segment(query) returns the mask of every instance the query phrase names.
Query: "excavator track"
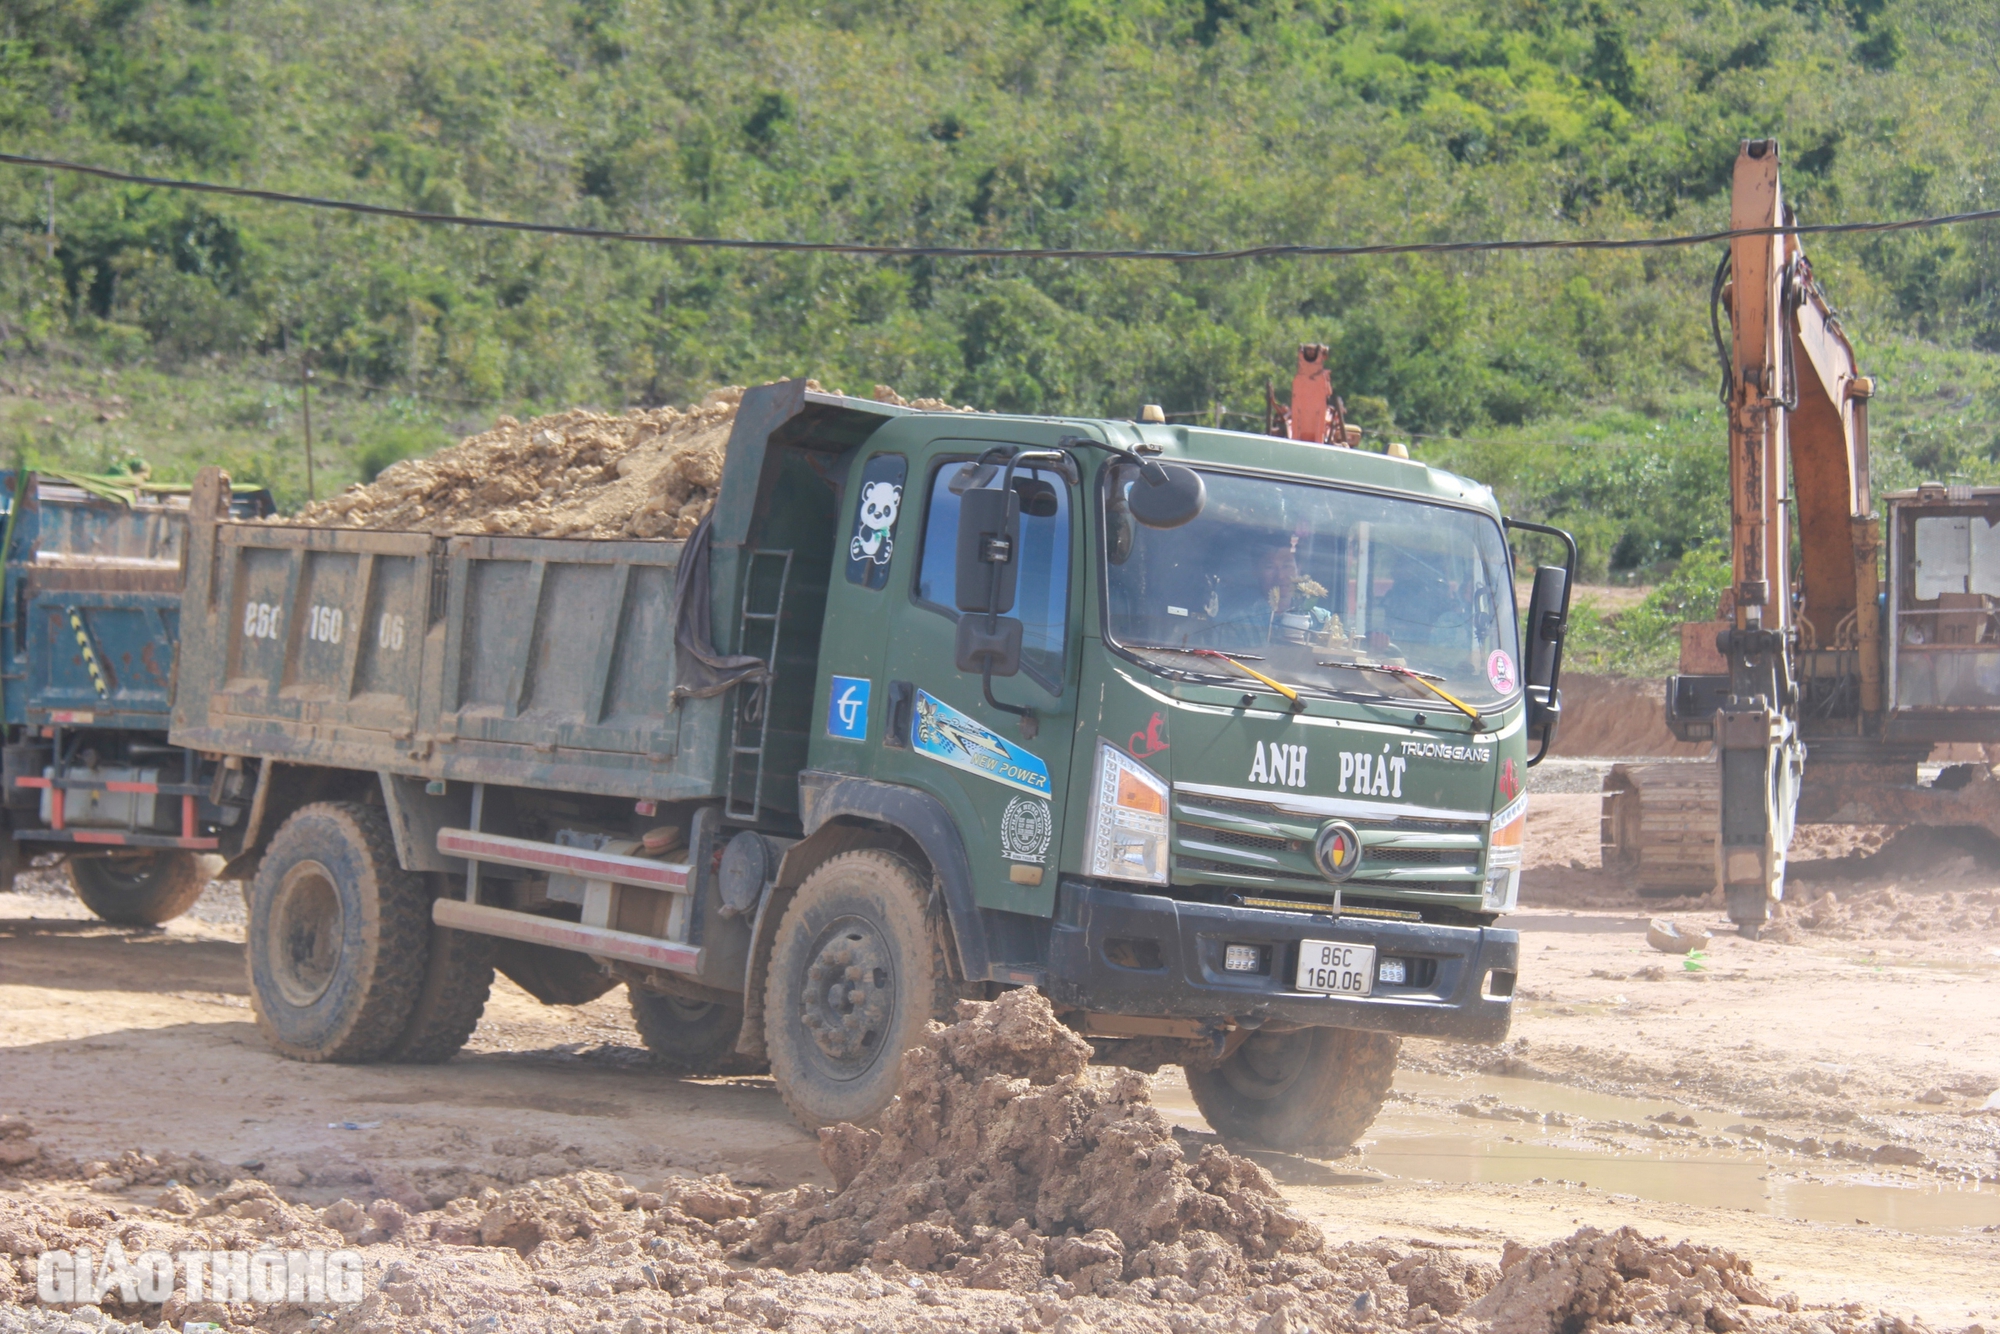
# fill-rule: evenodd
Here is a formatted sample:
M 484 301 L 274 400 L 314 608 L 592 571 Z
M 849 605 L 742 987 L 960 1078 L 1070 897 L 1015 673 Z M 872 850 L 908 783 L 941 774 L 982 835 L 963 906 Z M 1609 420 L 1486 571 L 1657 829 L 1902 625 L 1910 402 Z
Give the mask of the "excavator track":
M 1672 897 L 1708 892 L 1716 886 L 1716 855 L 1720 819 L 1721 785 L 1719 766 L 1712 760 L 1614 765 L 1603 782 L 1600 836 L 1602 865 L 1642 897 Z

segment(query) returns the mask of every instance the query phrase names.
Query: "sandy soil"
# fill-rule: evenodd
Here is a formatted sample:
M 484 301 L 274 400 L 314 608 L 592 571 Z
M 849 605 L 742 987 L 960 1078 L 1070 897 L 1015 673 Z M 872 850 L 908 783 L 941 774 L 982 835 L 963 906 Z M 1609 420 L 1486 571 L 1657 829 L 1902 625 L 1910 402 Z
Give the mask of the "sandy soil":
M 1596 796 L 1564 793 L 1535 799 L 1522 911 L 1523 969 L 1514 1038 L 1501 1049 L 1409 1042 L 1390 1107 L 1355 1155 L 1330 1162 L 1261 1154 L 1291 1208 L 1318 1226 L 1330 1249 L 1328 1288 L 1289 1307 L 1267 1287 L 1237 1292 L 1174 1323 L 1158 1292 L 1091 1307 L 961 1291 L 949 1277 L 839 1279 L 729 1279 L 710 1294 L 711 1318 L 605 1283 L 600 1301 L 581 1275 L 619 1272 L 617 1227 L 574 1241 L 563 1271 L 495 1269 L 492 1284 L 534 1286 L 535 1324 L 639 1332 L 685 1321 L 721 1328 L 966 1328 L 1296 1329 L 1406 1323 L 1435 1277 L 1386 1277 L 1413 1255 L 1457 1273 L 1460 1293 L 1474 1267 L 1554 1246 L 1527 1269 L 1568 1272 L 1613 1241 L 1565 1241 L 1581 1227 L 1620 1228 L 1737 1251 L 1771 1289 L 1797 1293 L 1801 1315 L 1756 1306 L 1755 1321 L 1810 1319 L 1827 1330 L 1859 1328 L 1881 1312 L 1942 1330 L 2000 1321 L 2000 1098 L 2000 873 L 1961 848 L 1894 841 L 1873 857 L 1819 859 L 1780 928 L 1754 944 L 1726 934 L 1713 904 L 1638 902 L 1595 871 Z M 724 1171 L 739 1192 L 835 1185 L 813 1140 L 793 1126 L 766 1078 L 678 1080 L 649 1067 L 619 992 L 579 1008 L 544 1008 L 502 979 L 468 1050 L 442 1068 L 318 1067 L 280 1061 L 264 1049 L 247 1014 L 236 886 L 216 884 L 193 914 L 155 932 L 96 924 L 44 873 L 0 902 L 0 1113 L 29 1123 L 11 1140 L 72 1168 L 0 1181 L 0 1229 L 35 1218 L 116 1216 L 167 1224 L 157 1202 L 171 1172 L 220 1214 L 264 1211 L 309 1231 L 340 1198 L 442 1220 L 471 1195 L 489 1211 L 574 1195 L 573 1212 L 633 1210 L 634 1235 L 668 1237 L 650 1200 L 692 1188 L 681 1178 Z M 380 1278 L 400 1262 L 420 1290 L 439 1264 L 481 1266 L 481 1255 L 381 1233 Z M 484 1308 L 443 1280 L 397 1327 L 465 1330 Z M 1644 944 L 1649 915 L 1717 932 L 1695 964 Z M 1162 1109 L 1200 1130 L 1175 1072 L 1155 1080 Z M 214 1204 L 232 1179 L 265 1181 L 292 1216 L 247 1196 Z M 1450 1329 L 1511 1325 L 1433 1307 L 1413 1319 Z M 1385 1305 L 1331 1317 L 1323 1297 L 1335 1289 Z M 1865 851 L 1865 836 L 1821 852 Z

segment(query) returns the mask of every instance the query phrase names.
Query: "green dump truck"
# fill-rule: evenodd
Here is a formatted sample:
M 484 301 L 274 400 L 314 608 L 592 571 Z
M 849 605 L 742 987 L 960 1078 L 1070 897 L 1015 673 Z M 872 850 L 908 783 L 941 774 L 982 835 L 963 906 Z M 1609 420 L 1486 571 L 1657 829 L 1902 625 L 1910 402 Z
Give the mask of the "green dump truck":
M 801 1123 L 867 1122 L 892 1099 L 903 1051 L 957 999 L 1034 985 L 1113 1063 L 1184 1066 L 1201 1110 L 1225 1134 L 1286 1149 L 1352 1141 L 1380 1108 L 1401 1034 L 1497 1043 L 1509 1029 L 1518 937 L 1493 925 L 1518 895 L 1527 769 L 1553 733 L 1567 571 L 1537 571 L 1524 660 L 1507 528 L 1488 488 L 1412 461 L 1255 435 L 1161 425 L 911 410 L 811 391 L 794 380 L 744 395 L 712 515 L 686 542 L 456 536 L 229 523 L 221 474 L 205 474 L 195 496 L 171 739 L 206 755 L 213 802 L 241 812 L 218 833 L 252 888 L 248 954 L 257 1021 L 279 1052 L 306 1061 L 443 1060 L 471 1034 L 496 965 L 544 1000 L 576 1003 L 624 981 L 648 1046 L 676 1069 L 710 1071 L 766 1062 Z

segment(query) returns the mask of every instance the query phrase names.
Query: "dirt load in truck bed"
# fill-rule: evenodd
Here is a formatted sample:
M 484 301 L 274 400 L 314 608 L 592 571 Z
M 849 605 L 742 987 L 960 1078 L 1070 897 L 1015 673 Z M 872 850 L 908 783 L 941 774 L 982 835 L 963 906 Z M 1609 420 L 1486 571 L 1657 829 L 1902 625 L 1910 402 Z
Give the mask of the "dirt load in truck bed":
M 493 428 L 430 456 L 400 461 L 384 470 L 372 483 L 356 486 L 276 522 L 367 529 L 593 538 L 685 538 L 711 506 L 742 389 L 723 389 L 688 410 L 666 407 L 614 415 L 579 408 L 523 422 L 502 415 Z
M 492 428 L 430 456 L 399 461 L 374 478 L 272 523 L 361 529 L 545 537 L 686 539 L 713 505 L 742 387 L 713 390 L 699 405 L 630 410 L 620 415 L 579 408 L 522 422 L 502 415 Z M 875 400 L 927 410 L 951 410 L 942 400 L 904 400 L 889 386 L 876 385 Z

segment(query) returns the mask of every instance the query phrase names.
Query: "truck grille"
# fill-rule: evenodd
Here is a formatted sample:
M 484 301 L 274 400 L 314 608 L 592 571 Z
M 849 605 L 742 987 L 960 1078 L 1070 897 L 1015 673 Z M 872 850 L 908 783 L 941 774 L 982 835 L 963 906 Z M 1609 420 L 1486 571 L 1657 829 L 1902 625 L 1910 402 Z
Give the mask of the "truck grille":
M 1325 879 L 1317 873 L 1307 874 L 1265 866 L 1246 866 L 1182 854 L 1175 857 L 1175 869 L 1195 873 L 1217 874 L 1240 878 L 1251 878 L 1261 880 L 1289 880 L 1325 885 Z
M 1209 880 L 1238 888 L 1259 882 L 1297 892 L 1306 885 L 1327 893 L 1331 888 L 1314 861 L 1312 840 L 1320 819 L 1271 802 L 1179 794 L 1174 801 L 1175 872 L 1182 882 Z M 1380 819 L 1354 818 L 1350 821 L 1364 836 L 1365 849 L 1358 877 L 1343 888 L 1349 893 L 1368 892 L 1390 896 L 1468 895 L 1478 892 L 1485 821 L 1386 816 Z M 1431 878 L 1400 879 L 1413 874 Z
M 1219 845 L 1269 851 L 1283 851 L 1294 850 L 1298 845 L 1286 838 L 1245 833 L 1233 830 L 1203 829 L 1202 836 L 1205 840 Z
M 1367 849 L 1363 862 L 1402 864 L 1441 864 L 1449 860 L 1462 863 L 1477 858 L 1475 853 L 1471 858 L 1462 852 L 1445 850 L 1386 846 L 1375 846 Z

